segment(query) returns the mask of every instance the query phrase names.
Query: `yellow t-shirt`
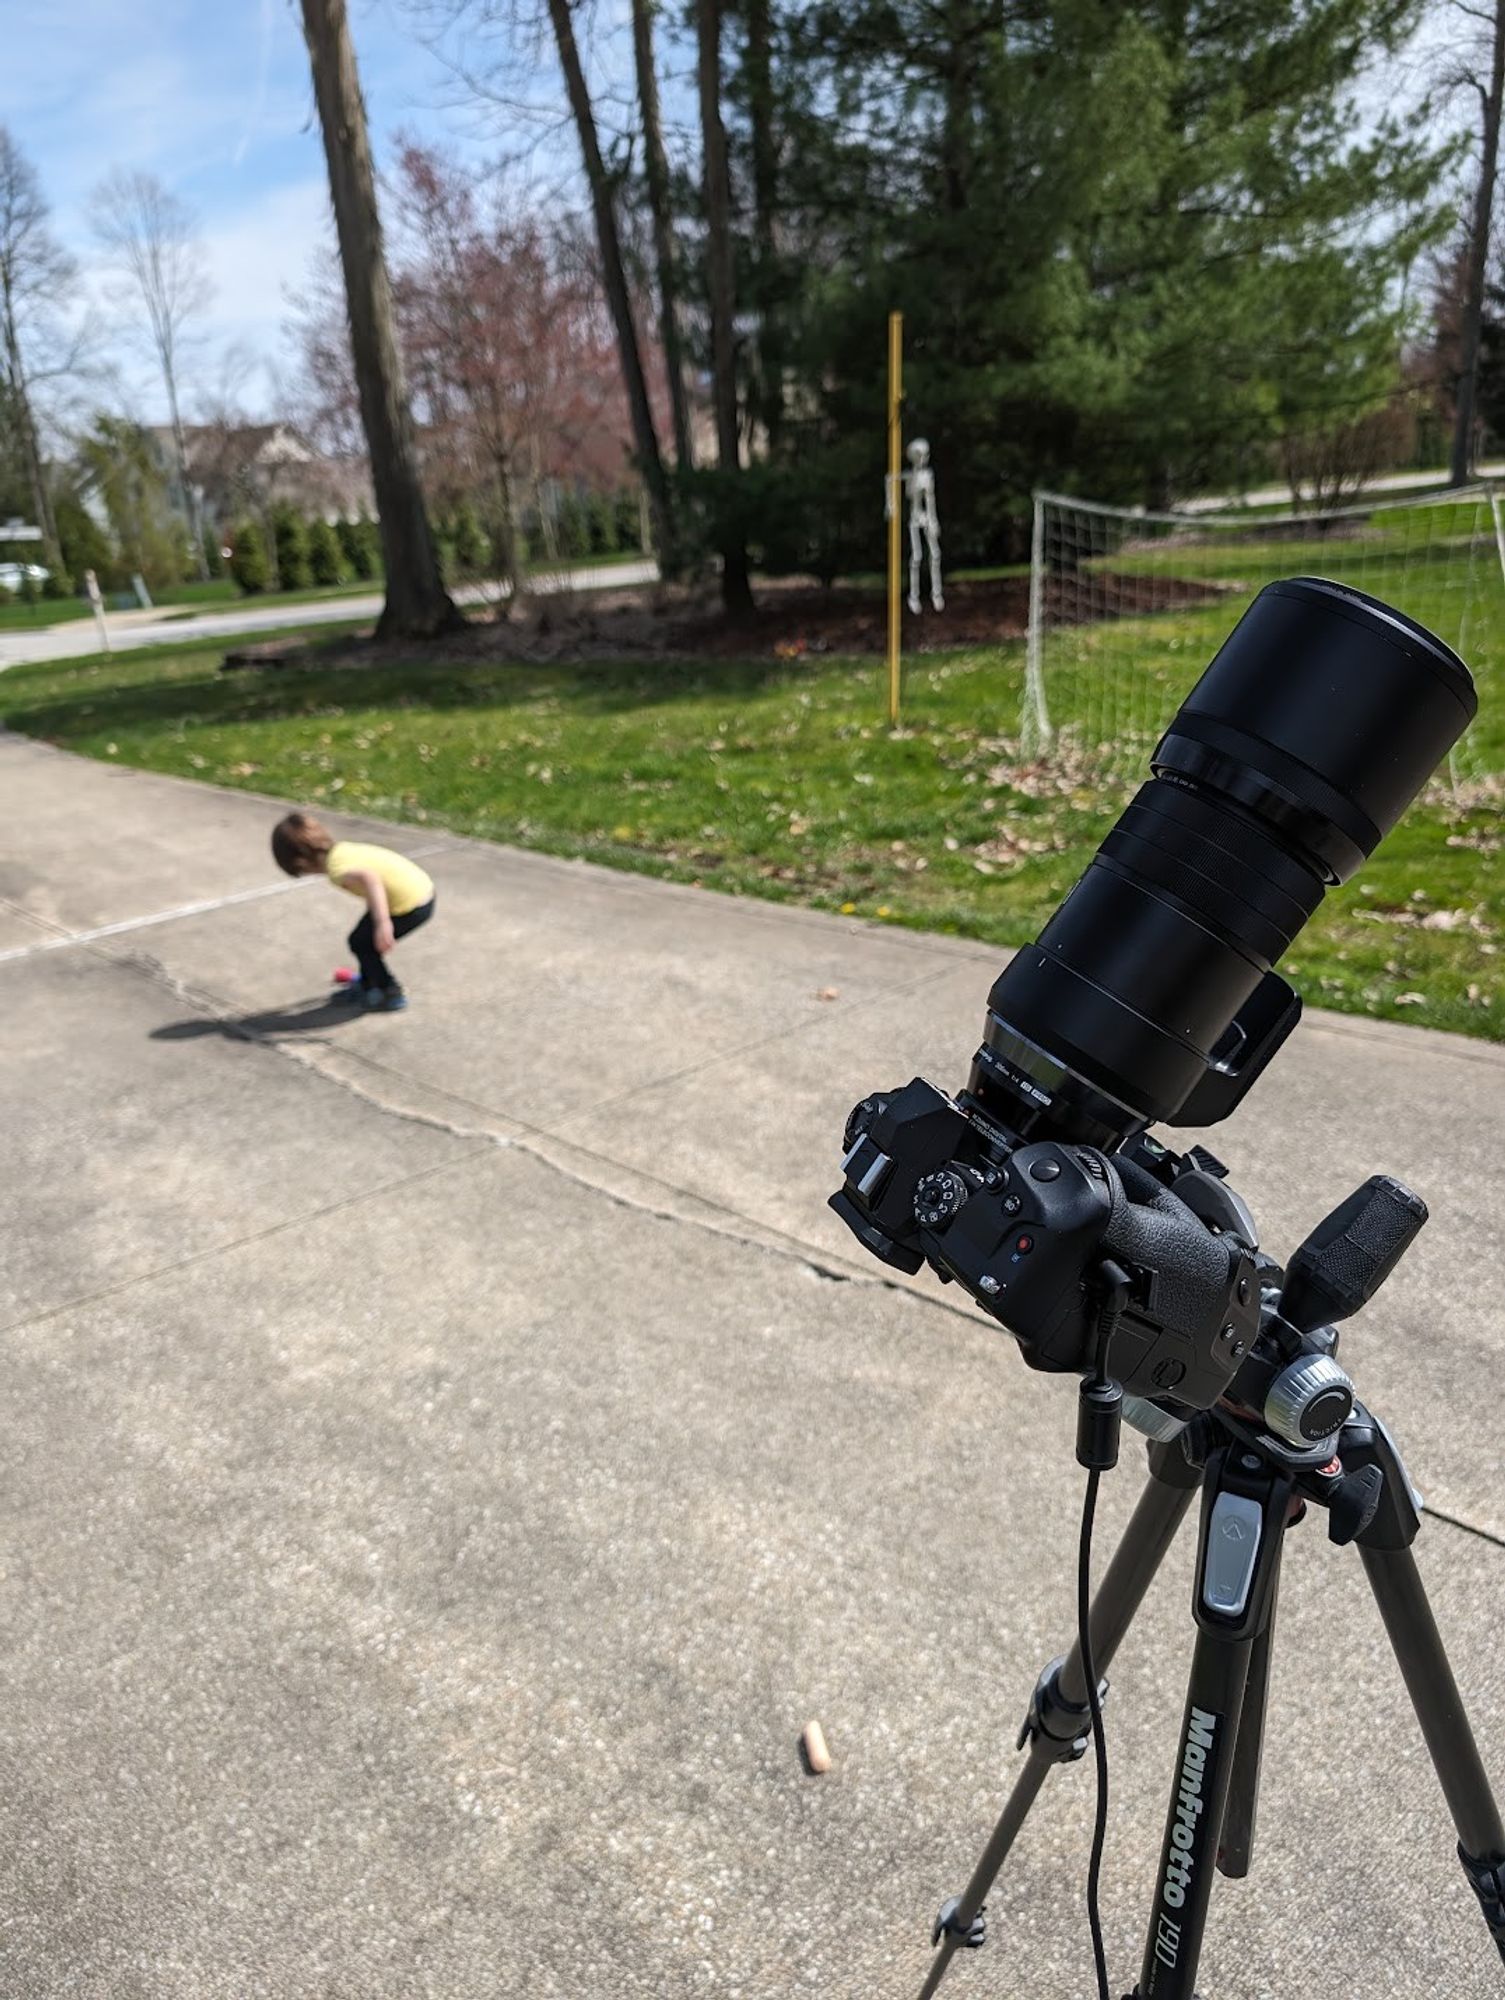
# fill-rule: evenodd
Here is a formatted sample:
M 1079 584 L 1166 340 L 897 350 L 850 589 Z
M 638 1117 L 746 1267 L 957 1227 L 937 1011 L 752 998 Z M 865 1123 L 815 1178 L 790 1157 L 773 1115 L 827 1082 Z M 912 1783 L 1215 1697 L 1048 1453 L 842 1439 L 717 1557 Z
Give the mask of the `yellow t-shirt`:
M 380 845 L 349 841 L 337 841 L 329 851 L 326 862 L 328 877 L 338 887 L 348 887 L 340 878 L 358 871 L 374 874 L 383 883 L 390 913 L 393 917 L 405 915 L 427 903 L 435 893 L 432 880 L 417 864 L 396 852 Z M 358 896 L 363 892 L 351 886 L 347 892 Z

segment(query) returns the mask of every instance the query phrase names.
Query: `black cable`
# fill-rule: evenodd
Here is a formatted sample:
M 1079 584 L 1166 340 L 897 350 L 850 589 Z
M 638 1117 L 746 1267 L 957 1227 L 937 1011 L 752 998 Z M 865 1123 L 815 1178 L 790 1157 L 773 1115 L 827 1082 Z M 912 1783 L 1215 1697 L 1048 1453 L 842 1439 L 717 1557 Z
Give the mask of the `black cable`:
M 1110 1393 L 1113 1404 L 1107 1437 L 1097 1433 L 1092 1453 L 1084 1453 L 1080 1436 L 1078 1456 L 1089 1466 L 1080 1527 L 1077 1587 L 1078 1641 L 1091 1721 L 1097 1790 L 1094 1830 L 1087 1880 L 1087 1907 L 1099 2000 L 1111 2000 L 1100 1907 L 1101 1869 L 1106 1839 L 1109 1798 L 1109 1770 L 1097 1669 L 1092 1650 L 1090 1625 L 1092 1537 L 1101 1472 L 1116 1463 L 1118 1410 L 1122 1395 L 1107 1375 L 1107 1358 L 1120 1313 L 1129 1290 L 1128 1274 L 1109 1260 L 1100 1269 L 1109 1287 L 1100 1313 L 1093 1371 L 1083 1395 L 1090 1400 L 1095 1392 Z
M 1092 1534 L 1101 1472 L 1095 1466 L 1088 1471 L 1081 1521 L 1078 1569 L 1078 1637 L 1091 1717 L 1097 1781 L 1097 1799 L 1094 1832 L 1087 1881 L 1087 1908 L 1096 1972 L 1098 2000 L 1111 2000 L 1099 1903 L 1101 1866 L 1107 1830 L 1109 1771 L 1097 1672 L 1092 1653 L 1090 1630 L 1090 1577 Z

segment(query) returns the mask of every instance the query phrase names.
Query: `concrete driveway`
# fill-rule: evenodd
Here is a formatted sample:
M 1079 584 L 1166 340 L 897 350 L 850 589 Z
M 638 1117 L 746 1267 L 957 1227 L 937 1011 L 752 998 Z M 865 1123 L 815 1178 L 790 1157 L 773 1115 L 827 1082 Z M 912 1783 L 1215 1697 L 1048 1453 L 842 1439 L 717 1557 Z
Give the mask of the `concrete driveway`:
M 266 854 L 275 803 L 109 768 L 0 736 L 0 1001 L 5 1027 L 0 1299 L 7 1365 L 0 1691 L 6 1845 L 0 1987 L 7 2000 L 242 2000 L 909 1996 L 921 1980 L 934 1907 L 964 1881 L 1016 1767 L 1013 1738 L 1035 1675 L 1070 1633 L 1079 1486 L 1070 1383 L 1030 1373 L 980 1315 L 860 1261 L 825 1208 L 849 1101 L 916 1072 L 962 1079 L 996 958 L 979 947 L 740 901 L 408 829 L 440 884 L 436 923 L 399 950 L 414 1006 L 404 1017 L 352 1017 L 325 1002 L 352 908 L 321 882 L 286 884 Z M 1432 1202 L 1433 1223 L 1344 1349 L 1362 1389 L 1390 1418 L 1435 1511 L 1418 1549 L 1489 1764 L 1505 1780 L 1505 1527 L 1499 1414 L 1505 1052 L 1451 1038 L 1316 1016 L 1215 1143 L 1281 1249 L 1373 1168 L 1405 1174 Z M 1499 1993 L 1503 1972 L 1454 1857 L 1452 1832 L 1357 1564 L 1309 1522 L 1288 1551 L 1258 1847 L 1251 1879 L 1218 1887 L 1200 1990 L 1212 2000 L 1268 2000 L 1297 1991 L 1452 2000 Z M 1134 1985 L 1188 1655 L 1190 1540 L 1177 1549 L 1116 1666 L 1108 1726 L 1114 1778 L 1105 1896 L 1115 1993 Z M 1053 1779 L 993 1900 L 988 1950 L 953 1967 L 946 1994 L 1063 2000 L 1092 1990 L 1082 1891 L 1093 1788 L 1085 1765 Z M 824 1721 L 836 1767 L 806 1777 L 795 1742 L 808 1716 Z M 1108 1483 L 1104 1548 L 1140 1484 L 1133 1451 Z

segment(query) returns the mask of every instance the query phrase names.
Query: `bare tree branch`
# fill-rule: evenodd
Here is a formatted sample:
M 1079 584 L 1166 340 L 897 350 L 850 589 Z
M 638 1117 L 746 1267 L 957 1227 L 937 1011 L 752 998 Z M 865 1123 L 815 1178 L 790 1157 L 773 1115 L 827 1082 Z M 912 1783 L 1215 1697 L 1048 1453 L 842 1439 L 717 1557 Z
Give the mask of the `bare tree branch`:
M 33 395 L 36 384 L 71 364 L 73 353 L 53 354 L 50 367 L 37 359 L 39 329 L 56 334 L 49 322 L 61 298 L 76 286 L 78 266 L 47 228 L 49 211 L 36 173 L 4 126 L 0 126 L 0 358 L 8 408 L 17 432 L 17 441 L 38 525 L 43 531 L 47 566 L 59 574 L 62 562 L 56 523 L 43 467 Z
M 139 171 L 117 169 L 95 190 L 91 216 L 94 232 L 103 249 L 132 285 L 143 310 L 167 394 L 179 483 L 188 514 L 199 580 L 208 580 L 199 495 L 190 475 L 179 403 L 179 363 L 188 328 L 206 310 L 213 293 L 195 214 L 155 176 Z

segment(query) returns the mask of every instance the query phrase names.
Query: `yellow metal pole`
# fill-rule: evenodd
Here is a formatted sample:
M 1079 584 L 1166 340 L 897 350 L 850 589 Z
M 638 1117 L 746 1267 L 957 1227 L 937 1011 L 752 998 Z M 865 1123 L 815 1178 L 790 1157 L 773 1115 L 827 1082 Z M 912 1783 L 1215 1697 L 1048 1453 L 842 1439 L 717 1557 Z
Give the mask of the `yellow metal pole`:
M 888 716 L 891 727 L 898 724 L 900 705 L 901 573 L 901 548 L 900 525 L 903 496 L 901 479 L 902 313 L 892 312 L 889 317 L 888 369 L 887 494 L 889 502 L 888 535 L 888 622 L 887 626 Z

